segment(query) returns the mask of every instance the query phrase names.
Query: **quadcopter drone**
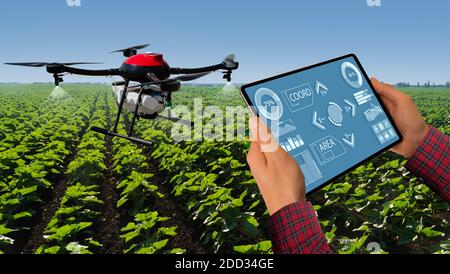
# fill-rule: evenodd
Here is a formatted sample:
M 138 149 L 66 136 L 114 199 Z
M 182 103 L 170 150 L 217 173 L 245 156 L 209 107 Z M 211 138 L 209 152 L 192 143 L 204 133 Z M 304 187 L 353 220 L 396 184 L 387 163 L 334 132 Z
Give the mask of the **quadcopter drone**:
M 76 65 L 97 64 L 97 63 L 80 62 L 70 63 L 49 63 L 41 62 L 19 63 L 4 63 L 8 65 L 35 67 L 46 67 L 47 72 L 53 75 L 55 86 L 59 86 L 66 74 L 72 74 L 88 76 L 120 76 L 124 81 L 113 82 L 113 91 L 118 101 L 118 110 L 115 122 L 112 130 L 105 129 L 92 126 L 91 130 L 108 136 L 124 138 L 131 141 L 145 145 L 151 145 L 151 142 L 134 137 L 133 136 L 134 127 L 137 119 L 141 118 L 146 119 L 151 119 L 162 118 L 177 122 L 182 120 L 171 116 L 169 111 L 169 117 L 161 116 L 160 113 L 172 106 L 172 93 L 180 90 L 181 83 L 198 79 L 216 71 L 222 71 L 224 75 L 223 78 L 230 82 L 232 72 L 239 67 L 239 63 L 235 61 L 234 55 L 229 55 L 223 62 L 211 66 L 195 68 L 184 68 L 170 67 L 164 59 L 162 54 L 158 53 L 142 53 L 138 54 L 138 50 L 148 47 L 150 44 L 145 44 L 115 51 L 111 53 L 122 53 L 127 58 L 120 68 L 101 70 L 92 70 L 82 69 L 71 67 Z M 117 129 L 122 111 L 124 107 L 133 113 L 133 115 L 127 135 L 118 134 Z M 171 79 L 171 75 L 180 75 Z M 132 82 L 138 83 L 131 86 Z

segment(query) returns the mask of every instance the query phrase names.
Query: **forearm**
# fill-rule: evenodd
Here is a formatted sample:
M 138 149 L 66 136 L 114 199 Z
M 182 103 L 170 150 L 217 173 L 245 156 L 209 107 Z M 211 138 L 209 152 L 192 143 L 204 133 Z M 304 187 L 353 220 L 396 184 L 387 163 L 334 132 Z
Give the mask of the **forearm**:
M 296 202 L 298 203 L 291 204 L 283 208 L 271 216 L 269 220 L 269 231 L 273 246 L 274 253 L 289 254 L 323 254 L 332 253 L 332 251 L 326 240 L 321 228 L 316 212 L 314 211 L 310 202 Z
M 449 170 L 450 166 L 450 157 L 449 152 L 450 144 L 449 137 L 432 127 L 429 127 L 427 134 L 412 157 L 410 157 L 405 167 L 412 173 L 418 177 L 421 177 L 428 186 L 445 200 L 450 203 L 450 174 Z

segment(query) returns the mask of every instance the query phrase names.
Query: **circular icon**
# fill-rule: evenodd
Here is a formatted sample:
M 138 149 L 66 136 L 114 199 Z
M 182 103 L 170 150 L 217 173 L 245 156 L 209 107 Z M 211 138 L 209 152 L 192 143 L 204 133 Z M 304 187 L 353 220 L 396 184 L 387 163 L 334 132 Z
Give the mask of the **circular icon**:
M 255 101 L 261 115 L 265 117 L 270 120 L 278 120 L 282 117 L 283 111 L 283 106 L 281 101 L 277 94 L 276 94 L 271 90 L 267 88 L 261 88 L 256 91 L 255 97 Z
M 361 74 L 357 67 L 353 64 L 349 62 L 344 62 L 341 66 L 341 73 L 346 82 L 352 87 L 355 88 L 360 88 L 363 84 L 363 79 Z
M 338 126 L 342 126 L 343 118 L 344 120 L 343 113 L 343 112 L 339 105 L 335 104 L 337 103 L 330 102 L 328 107 L 328 111 L 329 119 L 334 125 Z

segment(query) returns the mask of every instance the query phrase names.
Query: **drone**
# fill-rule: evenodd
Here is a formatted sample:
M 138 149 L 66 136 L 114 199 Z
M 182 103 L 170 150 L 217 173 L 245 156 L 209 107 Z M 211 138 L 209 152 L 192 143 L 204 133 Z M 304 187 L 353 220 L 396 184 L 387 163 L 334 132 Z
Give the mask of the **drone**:
M 163 118 L 177 123 L 183 120 L 170 116 L 170 109 L 172 105 L 172 93 L 180 90 L 181 83 L 195 80 L 217 71 L 221 71 L 225 80 L 231 82 L 231 73 L 239 67 L 239 63 L 235 61 L 235 55 L 228 55 L 221 63 L 210 66 L 195 68 L 186 68 L 170 67 L 161 53 L 138 53 L 138 50 L 146 48 L 150 44 L 145 44 L 114 51 L 110 53 L 121 53 L 127 58 L 119 68 L 96 70 L 81 69 L 72 67 L 79 65 L 100 64 L 89 62 L 57 63 L 37 62 L 15 63 L 4 63 L 8 65 L 31 67 L 46 67 L 47 72 L 53 75 L 55 87 L 64 81 L 63 77 L 68 74 L 88 76 L 101 76 L 110 77 L 117 76 L 121 77 L 123 81 L 113 81 L 113 90 L 118 102 L 118 110 L 112 130 L 92 126 L 91 130 L 111 137 L 117 137 L 126 139 L 130 141 L 144 145 L 152 145 L 152 142 L 134 137 L 133 133 L 135 125 L 137 119 L 150 119 Z M 127 135 L 119 134 L 117 130 L 123 108 L 133 113 Z M 169 109 L 169 117 L 160 115 L 166 108 Z M 173 75 L 177 77 L 169 78 Z

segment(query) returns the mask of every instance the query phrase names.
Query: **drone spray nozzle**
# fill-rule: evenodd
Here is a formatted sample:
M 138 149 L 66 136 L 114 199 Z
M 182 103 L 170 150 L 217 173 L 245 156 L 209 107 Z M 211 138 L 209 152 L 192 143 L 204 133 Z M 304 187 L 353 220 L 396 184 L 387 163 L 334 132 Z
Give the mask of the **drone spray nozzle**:
M 222 73 L 224 73 L 223 79 L 225 79 L 228 81 L 226 82 L 231 82 L 231 78 L 232 70 L 228 70 Z
M 54 82 L 55 86 L 59 86 L 60 83 L 64 82 L 64 79 L 61 77 L 64 75 L 60 74 L 55 74 L 53 75 L 54 79 Z

